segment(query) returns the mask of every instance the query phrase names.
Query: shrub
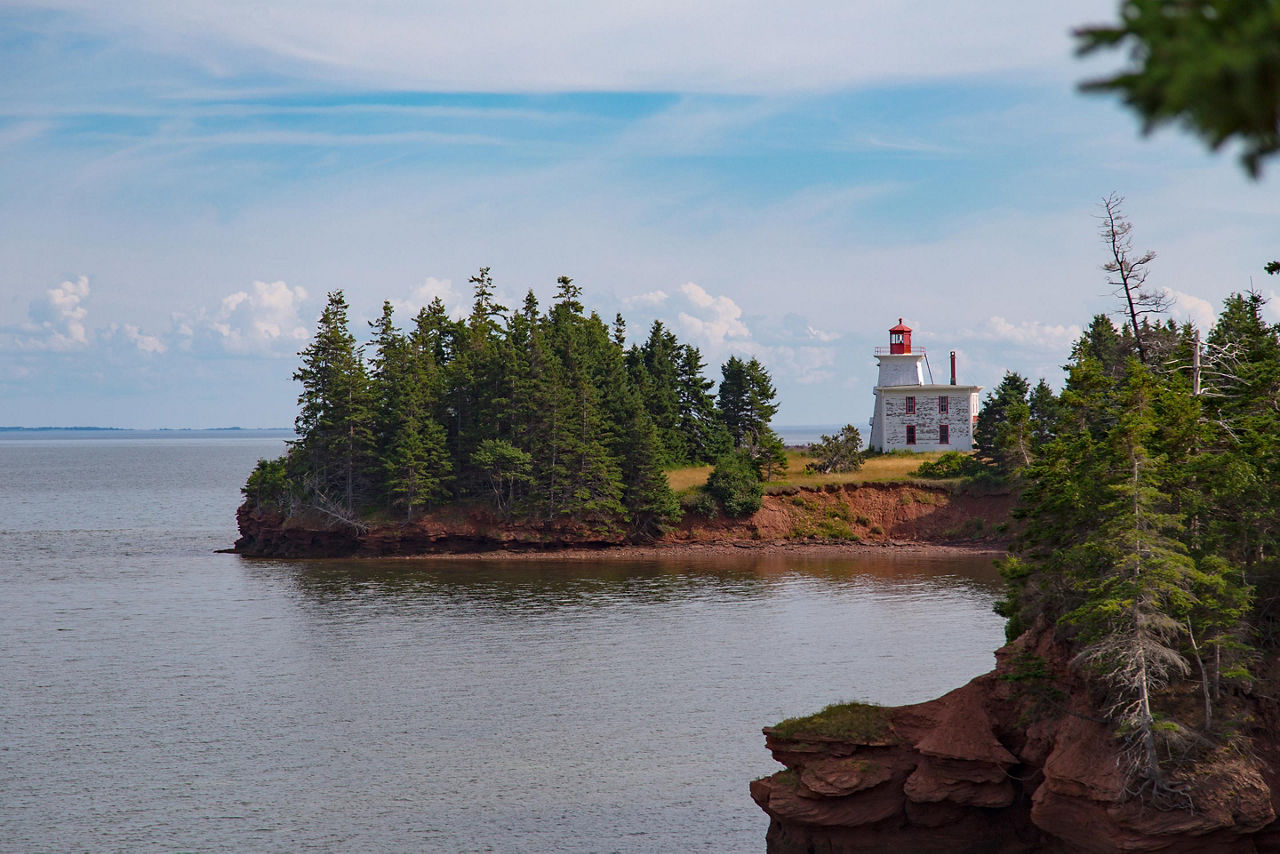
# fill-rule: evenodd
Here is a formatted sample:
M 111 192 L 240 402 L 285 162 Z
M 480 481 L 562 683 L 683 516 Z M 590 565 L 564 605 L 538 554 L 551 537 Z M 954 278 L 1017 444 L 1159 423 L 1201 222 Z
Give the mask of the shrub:
M 732 517 L 748 516 L 761 508 L 764 489 L 756 469 L 749 457 L 740 451 L 735 451 L 721 457 L 707 480 L 706 491 L 720 501 L 725 513 Z
M 281 457 L 275 460 L 259 459 L 255 467 L 241 491 L 251 507 L 262 507 L 285 508 L 294 487 L 287 471 L 287 457 Z
M 716 498 L 707 492 L 705 488 L 699 488 L 685 494 L 681 498 L 681 508 L 686 513 L 709 519 L 717 516 L 720 512 L 720 505 Z
M 955 451 L 944 452 L 937 460 L 924 462 L 913 472 L 914 476 L 930 479 L 946 479 L 974 477 L 990 474 L 990 469 L 975 456 Z
M 834 436 L 822 435 L 819 442 L 810 446 L 809 453 L 815 459 L 806 466 L 806 472 L 826 474 L 857 471 L 863 464 L 862 440 L 858 429 L 852 425 L 846 425 Z

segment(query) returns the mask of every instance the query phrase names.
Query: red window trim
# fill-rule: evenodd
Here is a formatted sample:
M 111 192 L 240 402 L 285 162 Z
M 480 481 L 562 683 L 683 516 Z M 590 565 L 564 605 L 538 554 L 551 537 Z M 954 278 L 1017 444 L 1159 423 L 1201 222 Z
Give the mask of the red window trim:
M 915 425 L 906 425 L 906 444 L 911 445 L 916 444 L 916 429 Z
M 949 444 L 949 424 L 943 424 L 939 426 L 939 444 Z
M 938 397 L 938 409 L 939 413 L 949 413 L 949 397 L 944 395 Z
M 915 414 L 916 410 L 916 400 L 915 396 L 906 396 L 904 405 L 905 409 L 905 414 Z

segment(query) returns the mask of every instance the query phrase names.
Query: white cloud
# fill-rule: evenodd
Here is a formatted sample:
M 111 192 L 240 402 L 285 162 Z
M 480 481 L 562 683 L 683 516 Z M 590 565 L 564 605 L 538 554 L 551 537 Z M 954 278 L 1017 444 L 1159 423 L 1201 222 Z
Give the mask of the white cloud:
M 218 311 L 210 317 L 204 317 L 202 325 L 211 330 L 226 350 L 235 353 L 272 353 L 282 344 L 288 344 L 291 353 L 310 336 L 308 327 L 299 314 L 307 295 L 301 286 L 289 286 L 283 281 L 267 283 L 255 280 L 250 291 L 239 291 L 222 298 Z
M 165 353 L 169 348 L 158 336 L 143 334 L 137 326 L 128 323 L 119 325 L 114 324 L 108 329 L 112 335 L 121 335 L 139 351 L 147 355 L 156 355 Z
M 942 2 L 818 0 L 805 4 L 766 0 L 745 7 L 730 0 L 640 0 L 624 4 L 563 0 L 551 5 L 489 0 L 458 4 L 423 4 L 414 0 L 278 0 L 267 5 L 253 0 L 140 0 L 118 4 L 89 3 L 84 0 L 45 0 L 38 5 L 71 11 L 80 26 L 141 42 L 143 48 L 183 55 L 214 69 L 274 69 L 297 75 L 439 91 L 635 91 L 770 92 L 832 89 L 888 80 L 1046 70 L 1073 74 L 1070 31 L 1081 24 L 1114 18 L 1114 2 L 1091 0 L 1069 4 L 1039 4 L 1013 0 Z
M 717 347 L 726 343 L 728 339 L 749 339 L 751 333 L 741 320 L 742 309 L 728 296 L 713 296 L 697 284 L 689 282 L 681 286 L 681 291 L 697 315 L 682 310 L 678 315 L 678 320 L 688 335 L 695 339 L 696 343 Z
M 992 316 L 987 321 L 984 327 L 974 333 L 962 333 L 957 337 L 1006 342 L 1023 347 L 1033 348 L 1055 353 L 1065 353 L 1080 336 L 1083 330 L 1078 324 L 1047 324 L 1037 321 L 1021 321 L 1015 324 L 1000 316 Z
M 451 279 L 438 279 L 434 277 L 428 277 L 421 284 L 414 287 L 404 300 L 391 300 L 394 309 L 400 317 L 396 325 L 403 325 L 421 309 L 431 303 L 434 299 L 439 298 L 445 305 L 450 317 L 457 319 L 467 316 L 468 308 L 464 296 L 454 287 Z
M 86 325 L 87 310 L 83 304 L 90 292 L 89 279 L 81 275 L 76 281 L 64 281 L 57 287 L 47 289 L 43 300 L 32 303 L 29 309 L 30 322 L 23 325 L 22 332 L 27 333 L 17 338 L 18 348 L 27 349 L 67 350 L 80 349 L 88 346 L 90 333 Z
M 669 296 L 664 290 L 659 289 L 624 298 L 623 302 L 625 306 L 629 308 L 636 307 L 652 307 L 664 304 L 668 300 Z
M 812 326 L 807 326 L 806 329 L 808 335 L 813 338 L 823 342 L 832 342 L 838 340 L 841 336 L 837 333 L 817 329 Z
M 1169 313 L 1176 320 L 1189 322 L 1206 334 L 1214 325 L 1217 313 L 1213 305 L 1210 301 L 1167 287 L 1162 289 L 1166 295 L 1173 298 L 1174 302 Z

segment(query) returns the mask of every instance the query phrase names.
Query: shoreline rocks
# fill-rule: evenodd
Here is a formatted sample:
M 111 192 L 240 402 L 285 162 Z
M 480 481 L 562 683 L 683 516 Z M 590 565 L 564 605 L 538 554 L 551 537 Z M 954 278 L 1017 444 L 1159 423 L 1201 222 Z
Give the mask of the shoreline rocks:
M 786 770 L 751 783 L 751 796 L 770 817 L 769 854 L 859 854 L 884 850 L 904 854 L 1062 852 L 1160 851 L 1170 854 L 1218 854 L 1280 851 L 1274 827 L 1278 806 L 1270 767 L 1263 757 L 1233 754 L 1200 762 L 1193 784 L 1194 808 L 1160 809 L 1124 795 L 1111 725 L 1098 718 L 1086 686 L 1070 669 L 1065 649 L 1054 642 L 1050 628 L 1042 624 L 997 652 L 998 668 L 939 698 L 925 703 L 887 709 L 888 737 L 850 740 L 765 727 L 766 745 Z

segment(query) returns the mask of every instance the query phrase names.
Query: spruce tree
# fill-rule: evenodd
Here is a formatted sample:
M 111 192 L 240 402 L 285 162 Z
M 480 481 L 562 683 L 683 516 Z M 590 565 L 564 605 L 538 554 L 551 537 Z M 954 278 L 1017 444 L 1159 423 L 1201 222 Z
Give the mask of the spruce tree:
M 329 294 L 313 340 L 300 354 L 302 363 L 292 377 L 304 386 L 298 400 L 300 411 L 295 423 L 301 454 L 296 458 L 304 468 L 303 479 L 317 507 L 331 513 L 340 508 L 348 519 L 354 517 L 358 499 L 363 498 L 367 487 L 366 464 L 372 445 L 370 397 L 362 353 L 348 327 L 348 307 L 341 290 Z

